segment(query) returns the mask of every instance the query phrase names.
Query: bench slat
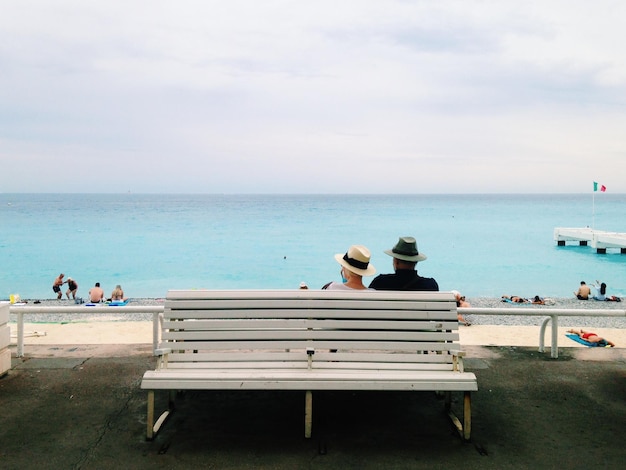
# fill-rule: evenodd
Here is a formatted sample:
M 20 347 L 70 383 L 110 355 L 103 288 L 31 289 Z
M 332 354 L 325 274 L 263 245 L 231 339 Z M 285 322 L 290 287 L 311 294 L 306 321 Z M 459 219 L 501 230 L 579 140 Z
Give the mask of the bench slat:
M 164 320 L 177 319 L 183 320 L 192 319 L 213 319 L 220 318 L 235 319 L 240 318 L 244 319 L 267 318 L 271 319 L 276 318 L 314 318 L 329 319 L 334 318 L 347 319 L 351 318 L 359 320 L 364 319 L 395 319 L 439 321 L 456 319 L 456 309 L 449 308 L 437 310 L 431 308 L 420 310 L 402 310 L 390 309 L 388 305 L 386 309 L 354 309 L 348 308 L 339 310 L 322 308 L 312 309 L 303 308 L 299 309 L 238 309 L 232 308 L 228 310 L 203 308 L 192 310 L 184 310 L 165 308 Z
M 260 329 L 289 329 L 293 328 L 300 329 L 339 329 L 378 330 L 458 330 L 458 321 L 455 315 L 454 321 L 416 321 L 412 319 L 400 320 L 396 319 L 390 320 L 371 320 L 367 319 L 349 320 L 298 318 L 255 319 L 253 325 L 249 319 L 210 319 L 206 320 L 197 319 L 185 321 L 183 327 L 185 331 L 194 330 L 233 329 L 251 328 Z M 181 322 L 174 320 L 164 320 L 162 325 L 163 329 L 181 329 Z
M 403 351 L 409 352 L 414 351 L 454 351 L 459 349 L 459 345 L 455 343 L 448 343 L 436 341 L 409 341 L 400 343 L 389 341 L 344 341 L 340 343 L 330 340 L 315 341 L 315 349 L 344 349 L 357 350 L 388 351 L 392 352 Z M 298 349 L 305 348 L 311 344 L 307 341 L 283 340 L 281 341 L 257 341 L 248 343 L 239 341 L 219 341 L 167 342 L 160 344 L 161 348 L 193 350 L 234 350 L 241 349 L 248 350 L 253 353 L 258 350 L 279 349 Z
M 419 292 L 381 291 L 335 291 L 311 289 L 305 290 L 257 290 L 253 289 L 241 290 L 217 290 L 200 289 L 196 290 L 169 290 L 165 302 L 173 302 L 181 300 L 198 300 L 209 301 L 228 299 L 235 299 L 239 300 L 254 299 L 286 300 L 299 299 L 312 300 L 316 299 L 349 300 L 358 300 L 368 296 L 374 296 L 378 299 L 396 301 L 403 300 L 424 302 L 428 301 L 447 302 L 455 300 L 450 292 L 428 291 Z
M 309 361 L 305 350 L 292 350 L 288 352 L 284 350 L 272 351 L 257 351 L 253 354 L 239 350 L 227 352 L 211 352 L 181 353 L 171 352 L 168 357 L 169 366 L 175 363 L 205 363 L 210 364 L 214 362 L 231 363 L 271 362 L 278 363 L 285 361 Z M 400 353 L 391 354 L 387 353 L 349 351 L 345 353 L 341 351 L 334 353 L 316 351 L 315 356 L 315 361 L 352 362 L 364 363 L 368 362 L 377 363 L 403 363 L 426 364 L 433 363 L 444 364 L 450 368 L 452 363 L 452 356 L 448 354 L 416 354 L 415 352 L 406 354 Z
M 335 340 L 339 342 L 356 340 L 361 341 L 381 340 L 402 342 L 411 341 L 456 341 L 460 338 L 458 332 L 414 332 L 392 331 L 314 330 L 310 329 L 300 330 L 281 330 L 215 330 L 210 332 L 210 340 L 215 341 L 239 341 L 286 340 Z M 162 333 L 163 340 L 201 341 L 207 339 L 207 331 L 170 331 Z
M 474 373 L 463 373 L 447 371 L 391 371 L 321 370 L 315 370 L 249 369 L 199 370 L 177 369 L 168 369 L 159 371 L 149 371 L 144 374 L 141 388 L 148 389 L 266 389 L 313 390 L 433 390 L 450 391 L 454 390 L 473 391 L 477 390 L 476 379 Z
M 279 362 L 273 361 L 267 362 L 257 361 L 235 362 L 225 362 L 214 361 L 210 362 L 170 362 L 168 365 L 168 370 L 179 369 L 192 369 L 196 370 L 211 369 L 248 369 L 252 368 L 260 370 L 265 369 L 298 369 L 303 370 L 308 369 L 307 363 L 302 361 L 283 361 Z M 317 360 L 311 370 L 328 369 L 355 370 L 406 370 L 417 371 L 428 370 L 451 371 L 451 364 L 431 363 L 383 363 L 361 362 L 321 361 Z

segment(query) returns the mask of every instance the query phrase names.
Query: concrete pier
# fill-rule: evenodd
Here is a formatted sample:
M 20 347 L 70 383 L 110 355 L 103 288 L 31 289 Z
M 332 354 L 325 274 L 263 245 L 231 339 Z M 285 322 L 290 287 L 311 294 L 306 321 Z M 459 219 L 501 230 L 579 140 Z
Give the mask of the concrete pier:
M 626 233 L 602 231 L 593 229 L 588 227 L 584 228 L 554 228 L 554 238 L 558 246 L 566 246 L 567 242 L 575 242 L 582 246 L 591 246 L 597 253 L 602 254 L 607 253 L 607 249 L 617 249 L 621 254 L 626 254 Z

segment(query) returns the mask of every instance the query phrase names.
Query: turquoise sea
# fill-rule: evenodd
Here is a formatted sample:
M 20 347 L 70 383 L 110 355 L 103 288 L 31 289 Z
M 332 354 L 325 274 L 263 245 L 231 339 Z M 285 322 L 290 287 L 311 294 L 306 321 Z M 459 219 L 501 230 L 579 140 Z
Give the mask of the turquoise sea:
M 0 299 L 16 293 L 24 299 L 53 298 L 52 281 L 61 272 L 79 281 L 78 295 L 84 297 L 97 280 L 108 294 L 119 283 L 130 297 L 164 297 L 168 289 L 177 288 L 297 288 L 302 280 L 315 289 L 332 280 L 339 280 L 339 268 L 332 255 L 345 252 L 350 244 L 364 244 L 372 250 L 372 262 L 379 272 L 391 272 L 391 259 L 382 251 L 392 247 L 401 235 L 413 235 L 428 259 L 418 264 L 420 274 L 437 279 L 442 290 L 456 289 L 471 297 L 498 297 L 504 294 L 569 297 L 582 279 L 590 282 L 599 279 L 608 284 L 609 294 L 626 296 L 626 255 L 614 250 L 600 256 L 589 247 L 557 247 L 552 235 L 555 227 L 593 227 L 600 230 L 626 232 L 626 194 L 591 193 L 587 194 L 479 195 L 221 195 L 97 194 L 0 194 Z

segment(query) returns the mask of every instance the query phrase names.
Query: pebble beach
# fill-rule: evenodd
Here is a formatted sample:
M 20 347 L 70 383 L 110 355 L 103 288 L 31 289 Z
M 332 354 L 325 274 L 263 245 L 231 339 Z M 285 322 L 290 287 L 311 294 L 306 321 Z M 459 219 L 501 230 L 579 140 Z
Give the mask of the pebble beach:
M 626 328 L 626 301 L 619 302 L 590 300 L 582 301 L 575 298 L 554 298 L 546 299 L 547 305 L 534 305 L 529 303 L 515 304 L 503 302 L 501 298 L 478 297 L 466 299 L 470 302 L 472 308 L 496 308 L 510 311 L 512 315 L 487 315 L 465 314 L 466 319 L 473 325 L 491 325 L 526 326 L 541 325 L 545 316 L 535 316 L 515 315 L 516 310 L 520 308 L 530 308 L 545 311 L 548 315 L 550 309 L 601 310 L 621 310 L 625 314 L 621 317 L 569 317 L 563 316 L 559 318 L 559 325 L 566 327 Z M 33 323 L 63 323 L 81 321 L 146 321 L 152 321 L 152 315 L 148 313 L 127 313 L 123 315 L 118 314 L 104 317 L 100 314 L 78 316 L 70 314 L 54 313 L 52 314 L 29 314 L 27 321 Z M 67 306 L 68 310 L 77 305 L 74 301 L 65 299 L 60 300 L 52 299 L 39 300 L 33 299 L 21 299 L 24 306 Z M 127 306 L 164 305 L 164 298 L 132 298 Z M 12 314 L 11 321 L 16 321 L 16 315 Z

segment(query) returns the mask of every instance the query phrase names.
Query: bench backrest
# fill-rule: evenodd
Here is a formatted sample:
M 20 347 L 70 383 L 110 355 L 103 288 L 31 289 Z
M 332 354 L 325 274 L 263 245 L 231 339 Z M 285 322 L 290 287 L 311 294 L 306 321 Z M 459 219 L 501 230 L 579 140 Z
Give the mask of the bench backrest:
M 210 363 L 232 368 L 241 367 L 284 367 L 336 367 L 357 362 L 360 368 L 385 363 L 390 368 L 448 369 L 452 367 L 452 353 L 460 349 L 455 297 L 449 292 L 343 291 L 301 290 L 241 290 L 223 291 L 201 290 L 173 290 L 168 292 L 163 315 L 161 347 L 171 349 L 168 359 L 170 366 L 199 368 Z

